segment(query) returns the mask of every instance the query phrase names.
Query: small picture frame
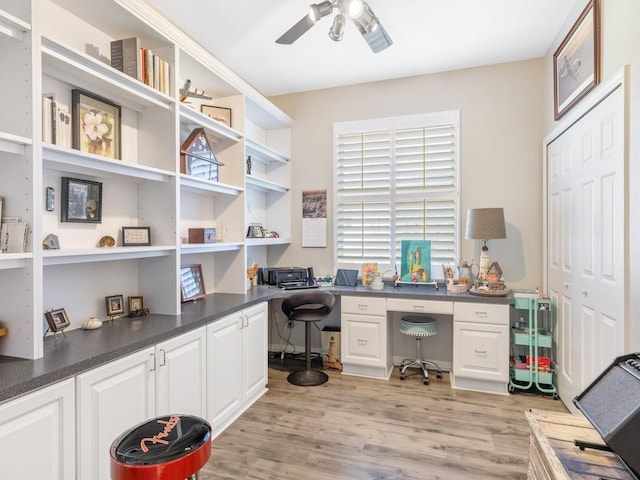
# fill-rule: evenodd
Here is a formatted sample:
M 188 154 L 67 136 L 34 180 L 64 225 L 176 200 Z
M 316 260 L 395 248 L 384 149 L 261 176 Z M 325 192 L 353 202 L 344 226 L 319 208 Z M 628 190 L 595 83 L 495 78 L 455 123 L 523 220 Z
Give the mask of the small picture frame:
M 128 299 L 128 309 L 130 313 L 133 312 L 140 311 L 144 309 L 144 305 L 143 298 L 142 296 L 129 296 Z
M 66 177 L 61 177 L 62 194 L 61 203 L 61 222 L 88 223 L 101 223 L 102 219 L 102 183 L 88 180 Z
M 99 155 L 114 159 L 120 159 L 121 139 L 121 107 L 108 100 L 81 89 L 72 89 L 72 147 L 82 152 Z
M 65 328 L 71 324 L 64 308 L 59 308 L 44 313 L 45 321 L 46 319 L 48 325 L 51 332 L 55 333 L 61 331 Z
M 116 295 L 106 296 L 105 299 L 106 308 L 107 316 L 111 317 L 124 314 L 124 302 L 123 295 L 119 294 L 121 295 Z
M 201 112 L 209 117 L 214 120 L 230 128 L 232 124 L 232 120 L 231 116 L 232 110 L 229 108 L 222 107 L 210 105 L 201 105 Z
M 127 246 L 151 246 L 150 233 L 150 227 L 128 227 L 122 226 L 122 245 L 126 247 Z
M 200 264 L 193 264 L 189 265 L 182 265 L 180 268 L 180 276 L 181 298 L 182 303 L 198 299 L 205 296 L 206 292 L 205 291 L 204 282 L 202 272 L 202 268 Z
M 249 225 L 247 232 L 247 238 L 264 238 L 265 236 L 265 230 L 262 225 L 258 224 L 251 224 L 253 225 Z

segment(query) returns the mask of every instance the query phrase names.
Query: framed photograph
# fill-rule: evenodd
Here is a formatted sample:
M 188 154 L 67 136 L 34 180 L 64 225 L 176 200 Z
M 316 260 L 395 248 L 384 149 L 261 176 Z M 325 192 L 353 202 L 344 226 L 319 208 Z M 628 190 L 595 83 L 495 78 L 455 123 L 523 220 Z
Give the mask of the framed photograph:
M 102 183 L 88 180 L 65 177 L 61 177 L 62 188 L 61 209 L 61 221 L 66 222 L 89 223 L 101 223 L 102 217 Z
M 113 295 L 105 297 L 106 311 L 108 316 L 120 315 L 124 314 L 124 304 L 123 295 Z
M 590 0 L 578 19 L 553 55 L 554 83 L 554 115 L 556 121 L 584 97 L 591 90 L 600 82 L 600 0 Z
M 60 331 L 70 325 L 70 322 L 64 308 L 47 311 L 44 315 L 50 330 L 54 333 Z
M 141 296 L 132 296 L 128 297 L 128 308 L 129 312 L 139 311 L 144 309 L 143 297 Z
M 229 108 L 215 106 L 209 105 L 201 105 L 201 112 L 209 117 L 214 120 L 227 126 L 227 127 L 231 127 L 231 109 Z
M 123 240 L 122 245 L 125 246 L 151 246 L 150 235 L 150 227 L 122 227 L 122 236 Z
M 184 265 L 180 267 L 180 276 L 181 298 L 181 302 L 193 301 L 206 295 L 205 290 L 202 272 L 202 268 L 200 264 L 194 264 L 190 265 Z
M 82 152 L 95 154 L 114 159 L 120 159 L 121 135 L 121 107 L 105 99 L 88 92 L 78 89 L 72 89 L 72 147 Z

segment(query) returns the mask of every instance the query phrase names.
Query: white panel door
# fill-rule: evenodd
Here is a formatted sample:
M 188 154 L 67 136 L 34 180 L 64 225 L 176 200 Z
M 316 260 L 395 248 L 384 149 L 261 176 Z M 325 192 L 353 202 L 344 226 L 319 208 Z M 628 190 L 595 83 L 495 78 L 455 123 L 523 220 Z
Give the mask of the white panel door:
M 0 449 L 2 461 L 0 465 L 0 477 L 4 479 L 39 480 L 63 480 L 75 478 L 75 388 L 73 379 L 69 379 L 7 403 L 0 405 Z
M 625 157 L 624 92 L 621 85 L 598 105 L 548 145 L 547 160 L 548 182 L 548 287 L 557 320 L 555 336 L 557 341 L 556 368 L 559 394 L 569 408 L 575 409 L 571 401 L 618 355 L 625 352 L 625 292 L 624 261 L 626 248 L 625 231 Z

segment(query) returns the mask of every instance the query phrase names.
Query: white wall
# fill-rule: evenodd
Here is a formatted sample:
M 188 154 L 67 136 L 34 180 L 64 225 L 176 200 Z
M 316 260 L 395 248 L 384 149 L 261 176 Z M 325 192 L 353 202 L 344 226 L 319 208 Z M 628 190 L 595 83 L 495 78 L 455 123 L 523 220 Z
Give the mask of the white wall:
M 294 118 L 292 155 L 293 163 L 293 242 L 280 261 L 281 265 L 313 266 L 316 276 L 334 273 L 333 230 L 333 204 L 329 209 L 328 248 L 300 248 L 301 191 L 308 189 L 326 189 L 332 200 L 333 150 L 333 122 L 459 109 L 461 113 L 461 171 L 460 258 L 479 260 L 480 243 L 463 239 L 467 208 L 479 207 L 504 207 L 508 239 L 489 241 L 491 259 L 500 262 L 507 285 L 517 288 L 534 288 L 542 285 L 542 192 L 541 143 L 543 136 L 544 63 L 541 59 L 532 60 L 359 85 L 279 96 L 269 99 Z
M 627 216 L 627 241 L 628 249 L 626 255 L 628 297 L 629 301 L 627 319 L 628 327 L 627 352 L 640 352 L 640 271 L 632 266 L 640 265 L 640 187 L 640 104 L 638 100 L 640 93 L 640 2 L 636 0 L 601 0 L 601 83 L 605 83 L 627 64 L 629 76 L 628 104 L 629 132 L 627 184 L 628 191 Z M 560 126 L 553 118 L 553 54 L 562 40 L 563 35 L 559 35 L 544 60 L 545 71 L 544 97 L 545 95 L 544 122 L 545 136 Z M 579 5 L 567 21 L 563 31 L 567 32 L 586 4 L 586 0 L 583 5 Z

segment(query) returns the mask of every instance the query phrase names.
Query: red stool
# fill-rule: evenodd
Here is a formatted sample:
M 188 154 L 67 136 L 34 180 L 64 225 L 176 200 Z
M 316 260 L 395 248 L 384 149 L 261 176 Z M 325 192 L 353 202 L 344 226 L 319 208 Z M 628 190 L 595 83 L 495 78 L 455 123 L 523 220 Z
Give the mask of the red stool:
M 211 426 L 207 421 L 194 416 L 184 415 L 170 415 L 156 418 L 142 423 L 125 432 L 112 443 L 110 450 L 110 466 L 111 480 L 183 480 L 189 478 L 195 478 L 195 474 L 207 463 L 211 453 Z

